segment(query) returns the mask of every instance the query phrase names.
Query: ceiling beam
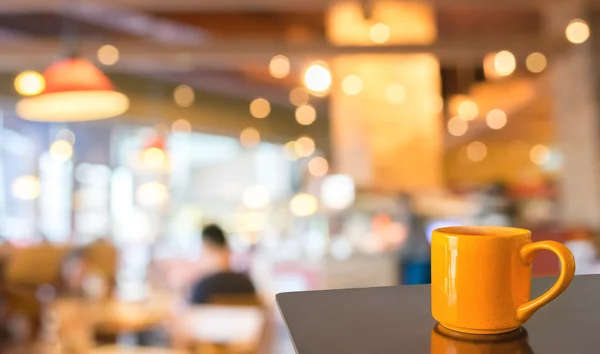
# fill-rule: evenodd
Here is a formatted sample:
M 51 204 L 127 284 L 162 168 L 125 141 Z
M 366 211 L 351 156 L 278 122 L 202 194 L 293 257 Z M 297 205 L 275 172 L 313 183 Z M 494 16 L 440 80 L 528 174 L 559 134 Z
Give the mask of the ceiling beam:
M 563 52 L 570 46 L 561 38 L 554 40 L 532 36 L 511 36 L 510 38 L 496 37 L 477 38 L 456 40 L 440 40 L 432 44 L 420 45 L 341 46 L 337 46 L 326 42 L 313 42 L 306 44 L 291 44 L 284 42 L 251 40 L 214 42 L 204 45 L 162 45 L 150 42 L 123 40 L 111 41 L 119 49 L 122 60 L 133 64 L 153 61 L 177 63 L 191 67 L 202 68 L 218 65 L 223 66 L 253 63 L 267 63 L 274 55 L 281 54 L 287 55 L 293 62 L 303 64 L 308 61 L 319 59 L 325 60 L 342 55 L 388 55 L 429 53 L 438 57 L 442 64 L 457 65 L 470 65 L 481 63 L 482 58 L 488 53 L 504 50 L 511 50 L 518 59 L 523 59 L 532 52 L 541 52 L 550 57 Z M 37 40 L 30 41 L 2 43 L 2 52 L 0 58 L 3 63 L 37 61 L 53 58 L 60 52 L 61 44 L 59 40 Z M 95 57 L 99 44 L 82 38 L 80 50 L 81 55 L 91 58 Z

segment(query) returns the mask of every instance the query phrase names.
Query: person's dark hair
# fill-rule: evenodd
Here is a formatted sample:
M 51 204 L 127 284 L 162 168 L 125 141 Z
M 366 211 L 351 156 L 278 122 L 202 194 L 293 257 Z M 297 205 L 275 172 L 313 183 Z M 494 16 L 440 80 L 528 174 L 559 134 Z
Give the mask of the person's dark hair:
M 204 227 L 202 231 L 202 241 L 210 244 L 213 246 L 224 249 L 228 248 L 227 240 L 223 231 L 217 224 L 211 224 Z

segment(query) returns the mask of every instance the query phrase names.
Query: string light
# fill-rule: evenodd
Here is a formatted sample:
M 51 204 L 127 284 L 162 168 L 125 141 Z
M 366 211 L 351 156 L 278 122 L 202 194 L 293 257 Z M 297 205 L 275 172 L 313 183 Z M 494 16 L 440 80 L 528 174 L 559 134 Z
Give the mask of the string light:
M 167 187 L 163 184 L 156 181 L 152 181 L 141 184 L 138 188 L 136 192 L 136 198 L 138 202 L 142 205 L 147 206 L 157 206 L 163 204 L 168 198 L 169 193 Z
M 271 75 L 276 78 L 283 78 L 289 75 L 290 69 L 290 61 L 286 56 L 282 55 L 277 55 L 271 59 L 269 66 L 269 70 Z
M 266 207 L 270 202 L 270 196 L 268 190 L 264 186 L 258 185 L 254 185 L 256 186 L 251 186 L 246 189 L 243 194 L 242 197 L 243 204 L 250 209 L 260 209 Z
M 540 53 L 534 52 L 536 53 L 531 53 L 526 59 L 526 66 L 529 71 L 533 73 L 539 73 L 541 72 L 546 68 L 547 64 L 547 60 L 545 56 L 541 53 Z
M 300 137 L 296 142 L 295 146 L 296 154 L 301 157 L 307 157 L 313 154 L 315 150 L 315 144 L 313 140 L 309 137 Z
M 247 148 L 251 148 L 257 146 L 260 142 L 260 135 L 259 131 L 254 128 L 248 127 L 250 128 L 246 128 L 241 132 L 240 137 L 240 142 L 243 147 Z
M 291 103 L 295 106 L 300 106 L 308 103 L 310 98 L 309 94 L 304 87 L 296 87 L 290 91 L 289 97 L 290 103 Z
M 312 106 L 307 104 L 297 107 L 295 113 L 295 117 L 298 123 L 302 125 L 309 125 L 313 123 L 316 119 L 317 118 L 317 114 L 315 108 Z
M 389 26 L 383 23 L 376 23 L 371 26 L 369 33 L 370 38 L 373 42 L 378 44 L 382 44 L 388 41 L 391 35 Z
M 58 161 L 65 162 L 69 160 L 73 155 L 73 149 L 72 144 L 64 140 L 55 140 L 50 146 L 49 151 L 51 156 Z
M 551 157 L 550 149 L 547 147 L 543 145 L 536 145 L 531 148 L 530 153 L 530 158 L 533 163 L 540 166 L 545 164 L 549 162 Z
M 510 52 L 505 50 L 497 53 L 494 58 L 494 65 L 496 73 L 501 76 L 508 76 L 512 74 L 516 68 L 516 61 L 515 56 Z
M 467 148 L 466 152 L 467 156 L 471 161 L 478 162 L 484 160 L 487 155 L 487 148 L 485 144 L 481 142 L 477 141 L 475 141 L 468 145 Z
M 75 136 L 74 132 L 68 129 L 61 129 L 55 136 L 56 141 L 57 140 L 62 140 L 66 141 L 70 144 L 73 145 L 75 142 Z
M 115 46 L 106 44 L 99 48 L 97 52 L 97 57 L 99 62 L 107 66 L 114 65 L 119 59 L 119 50 Z
M 362 91 L 363 87 L 363 82 L 361 78 L 358 76 L 353 74 L 345 77 L 342 81 L 342 90 L 346 95 L 353 96 L 357 95 Z
M 468 128 L 468 122 L 463 119 L 457 116 L 450 119 L 447 124 L 447 128 L 449 133 L 454 136 L 461 136 L 465 134 L 467 132 Z
M 16 90 L 20 95 L 27 96 L 31 96 L 40 94 L 44 90 L 46 85 L 44 77 L 39 73 L 35 71 L 24 71 L 18 75 L 15 79 L 14 84 Z
M 313 196 L 309 194 L 305 193 L 301 193 L 294 196 L 290 202 L 290 210 L 295 216 L 302 217 L 307 217 L 315 214 L 318 208 L 318 203 L 317 199 Z
M 576 44 L 580 44 L 586 42 L 590 35 L 590 30 L 588 25 L 586 21 L 579 19 L 575 19 L 570 22 L 566 28 L 565 33 L 568 40 L 572 43 Z
M 477 103 L 471 100 L 463 100 L 458 106 L 458 115 L 462 118 L 466 120 L 473 120 L 477 117 L 479 113 L 479 109 Z
M 332 80 L 332 76 L 330 71 L 326 64 L 321 62 L 317 62 L 310 65 L 304 74 L 304 83 L 306 88 L 314 94 L 321 95 L 327 92 L 331 86 Z
M 254 100 L 253 100 L 250 105 L 250 114 L 256 118 L 264 118 L 268 116 L 271 110 L 270 104 L 266 99 L 262 98 L 258 98 Z
M 492 129 L 498 130 L 503 128 L 507 123 L 507 116 L 505 112 L 499 109 L 494 109 L 490 111 L 489 111 L 487 115 L 486 116 L 486 122 L 488 126 Z
M 191 128 L 191 123 L 185 119 L 179 119 L 175 121 L 174 121 L 171 126 L 171 130 L 174 132 L 183 132 L 187 133 L 191 132 L 192 126 Z
M 297 153 L 297 150 L 296 145 L 297 145 L 296 141 L 290 141 L 283 146 L 283 153 L 285 158 L 291 161 L 296 161 L 299 157 Z
M 173 94 L 174 99 L 175 103 L 181 107 L 188 107 L 193 104 L 195 99 L 195 95 L 194 91 L 190 86 L 186 85 L 181 85 L 176 87 Z
M 321 177 L 327 174 L 329 168 L 327 160 L 323 157 L 317 156 L 310 160 L 308 167 L 309 171 L 313 176 L 317 177 Z

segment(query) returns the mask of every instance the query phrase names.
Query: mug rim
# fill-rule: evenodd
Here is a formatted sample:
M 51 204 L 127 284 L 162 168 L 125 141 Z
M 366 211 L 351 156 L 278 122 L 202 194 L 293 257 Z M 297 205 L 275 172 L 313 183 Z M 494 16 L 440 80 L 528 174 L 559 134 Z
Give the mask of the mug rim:
M 450 227 L 445 227 L 436 229 L 432 232 L 442 234 L 449 236 L 462 237 L 479 237 L 483 236 L 490 237 L 513 237 L 531 234 L 529 230 L 520 228 L 499 226 L 452 226 Z

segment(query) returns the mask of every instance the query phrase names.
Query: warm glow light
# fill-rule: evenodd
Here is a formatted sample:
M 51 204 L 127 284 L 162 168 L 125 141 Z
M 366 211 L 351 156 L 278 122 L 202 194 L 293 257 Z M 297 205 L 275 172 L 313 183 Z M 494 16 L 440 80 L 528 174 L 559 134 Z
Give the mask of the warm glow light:
M 299 157 L 297 153 L 297 147 L 296 149 L 297 144 L 296 141 L 290 141 L 283 146 L 283 153 L 285 158 L 291 161 L 296 161 Z
M 266 207 L 270 202 L 270 196 L 268 190 L 264 186 L 258 185 L 254 185 L 256 186 L 251 186 L 246 189 L 243 194 L 242 197 L 243 204 L 250 209 L 260 209 Z
M 174 132 L 184 132 L 188 133 L 192 131 L 191 123 L 185 119 L 179 119 L 175 121 L 174 121 L 171 126 L 171 130 Z
M 162 166 L 166 158 L 165 153 L 162 149 L 155 147 L 150 147 L 144 151 L 143 156 L 143 160 L 145 165 L 152 168 L 156 168 Z
M 276 78 L 284 78 L 289 74 L 290 70 L 290 63 L 289 59 L 285 56 L 281 55 L 277 55 L 271 59 L 269 66 L 269 71 L 272 76 Z
M 304 87 L 296 87 L 290 91 L 289 98 L 290 102 L 294 105 L 296 106 L 300 106 L 308 103 L 310 98 L 309 94 Z
M 296 142 L 295 147 L 297 155 L 303 157 L 307 157 L 313 154 L 315 150 L 315 144 L 313 140 L 309 137 L 300 137 Z
M 481 142 L 477 141 L 475 141 L 468 145 L 467 148 L 466 153 L 469 160 L 476 162 L 482 161 L 487 155 L 487 148 L 485 144 Z
M 575 19 L 570 22 L 567 27 L 565 31 L 566 36 L 568 40 L 572 43 L 577 44 L 584 43 L 589 38 L 590 34 L 590 29 L 587 23 L 580 19 Z
M 254 100 L 253 100 L 250 105 L 250 114 L 256 118 L 264 118 L 268 116 L 271 110 L 270 104 L 266 99 L 262 98 L 258 98 Z
M 354 96 L 359 94 L 362 90 L 363 88 L 363 82 L 361 78 L 358 76 L 353 74 L 347 76 L 343 79 L 341 84 L 342 86 L 342 91 L 346 94 L 350 96 Z
M 305 193 L 301 193 L 294 196 L 290 202 L 290 209 L 292 213 L 296 216 L 301 217 L 306 217 L 315 214 L 318 208 L 318 203 L 317 199 L 313 196 L 309 194 Z
M 546 67 L 547 65 L 547 60 L 545 56 L 541 53 L 536 52 L 529 54 L 526 60 L 526 66 L 529 71 L 533 73 L 539 73 L 543 71 Z
M 329 176 L 323 181 L 321 188 L 321 200 L 325 206 L 331 209 L 337 209 L 339 210 L 347 208 L 352 205 L 355 199 L 355 185 L 353 180 L 350 176 L 341 174 Z
M 390 36 L 390 27 L 383 23 L 377 23 L 373 25 L 372 25 L 369 32 L 370 39 L 375 43 L 381 44 L 386 42 L 389 40 Z
M 195 99 L 195 95 L 194 91 L 190 86 L 186 85 L 180 85 L 175 88 L 173 95 L 174 100 L 177 105 L 181 107 L 188 107 L 193 104 Z
M 313 123 L 316 119 L 317 115 L 315 108 L 312 106 L 307 104 L 297 107 L 297 108 L 295 112 L 295 117 L 298 123 L 302 125 L 309 125 Z
M 242 146 L 246 148 L 250 148 L 254 147 L 260 143 L 260 135 L 259 131 L 254 128 L 248 127 L 250 128 L 246 128 L 241 132 L 240 137 L 240 142 Z
M 483 62 L 484 76 L 485 74 L 486 79 L 492 80 L 501 77 L 496 71 L 495 61 L 496 53 L 489 53 L 485 55 Z
M 530 149 L 530 158 L 533 163 L 540 166 L 545 164 L 549 162 L 551 157 L 551 153 L 549 148 L 543 145 L 536 145 Z
M 15 79 L 14 85 L 16 90 L 20 95 L 27 96 L 31 96 L 40 94 L 44 90 L 45 86 L 45 80 L 43 76 L 39 73 L 34 71 L 26 71 L 19 74 Z
M 466 120 L 473 120 L 477 117 L 479 113 L 479 109 L 477 103 L 471 100 L 463 100 L 458 106 L 458 115 L 462 118 Z
M 486 122 L 488 126 L 492 129 L 498 130 L 503 128 L 507 123 L 507 116 L 505 112 L 499 109 L 492 109 L 486 116 Z
M 165 202 L 168 198 L 169 193 L 167 187 L 163 184 L 159 182 L 153 181 L 141 184 L 138 188 L 136 192 L 136 198 L 138 202 L 142 205 L 147 206 L 156 206 L 161 204 Z
M 515 57 L 511 52 L 507 51 L 501 51 L 495 54 L 494 61 L 494 65 L 496 73 L 501 76 L 506 76 L 511 75 L 515 71 L 516 67 L 516 61 Z
M 329 89 L 331 85 L 332 81 L 332 76 L 330 71 L 326 64 L 320 62 L 310 65 L 304 74 L 304 84 L 307 89 L 313 93 L 318 95 L 326 93 Z
M 129 100 L 124 94 L 114 91 L 70 91 L 64 92 L 50 93 L 22 99 L 17 103 L 16 110 L 19 116 L 24 119 L 39 121 L 52 122 L 58 121 L 63 122 L 82 121 L 108 118 L 118 116 L 124 113 L 129 106 Z
M 465 134 L 467 132 L 468 128 L 468 122 L 460 117 L 457 116 L 450 119 L 447 124 L 447 128 L 449 133 L 454 136 L 461 136 Z
M 66 129 L 61 129 L 55 136 L 56 141 L 57 140 L 62 140 L 66 141 L 72 145 L 75 143 L 75 135 L 72 130 Z
M 402 84 L 396 83 L 392 83 L 386 88 L 386 92 L 385 93 L 386 97 L 391 103 L 398 104 L 402 102 L 405 99 L 406 95 L 406 89 Z
M 97 54 L 98 61 L 103 64 L 108 66 L 113 65 L 119 60 L 119 50 L 115 46 L 109 45 L 104 45 L 98 49 Z
M 15 198 L 23 200 L 34 200 L 38 198 L 40 193 L 41 188 L 40 183 L 37 177 L 32 175 L 26 175 L 17 178 L 13 182 L 11 188 L 12 193 Z
M 73 148 L 70 142 L 63 140 L 55 140 L 50 146 L 49 151 L 51 156 L 58 161 L 65 162 L 69 160 L 73 155 Z
M 326 159 L 322 157 L 315 157 L 309 162 L 308 167 L 309 171 L 312 175 L 316 177 L 320 177 L 326 175 L 328 171 L 329 168 L 328 163 Z

